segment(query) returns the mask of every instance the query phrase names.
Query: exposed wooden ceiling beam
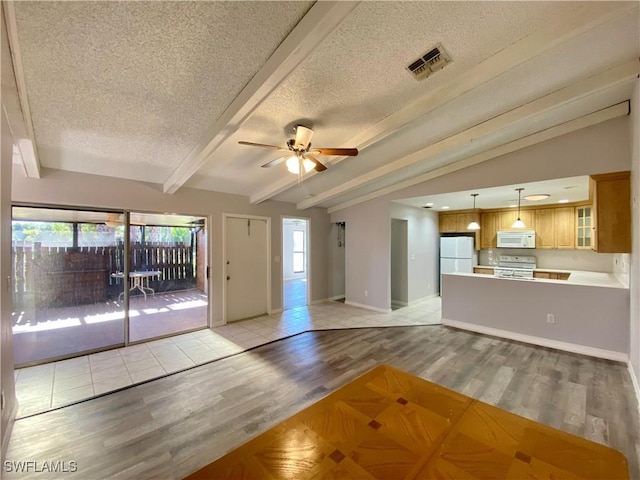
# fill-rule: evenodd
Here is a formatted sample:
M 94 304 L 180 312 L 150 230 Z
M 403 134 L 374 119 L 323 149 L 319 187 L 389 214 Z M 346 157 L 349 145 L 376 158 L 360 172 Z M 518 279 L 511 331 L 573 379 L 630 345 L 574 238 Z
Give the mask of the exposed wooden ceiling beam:
M 453 149 L 461 147 L 480 138 L 493 134 L 515 124 L 532 118 L 561 106 L 604 90 L 633 80 L 640 72 L 640 64 L 638 59 L 634 59 L 559 90 L 476 125 L 391 162 L 330 189 L 297 204 L 298 209 L 305 209 L 347 193 L 392 173 Z
M 574 15 L 571 20 L 552 23 L 545 29 L 535 32 L 489 58 L 448 84 L 433 90 L 416 101 L 355 136 L 344 142 L 344 145 L 354 146 L 361 150 L 386 137 L 413 121 L 429 113 L 462 95 L 486 83 L 528 61 L 546 51 L 578 35 L 637 9 L 639 5 L 631 3 L 621 3 L 614 6 L 609 4 L 604 11 L 595 11 L 591 8 L 583 8 Z M 250 196 L 251 203 L 260 203 L 298 185 L 298 179 L 287 176 Z M 348 157 L 337 157 L 326 161 L 330 165 L 334 165 Z M 313 177 L 317 173 L 312 171 L 305 175 L 303 181 Z
M 190 154 L 182 161 L 165 182 L 163 188 L 165 193 L 174 193 L 200 169 L 214 151 L 242 125 L 262 102 L 270 95 L 321 42 L 330 33 L 349 15 L 359 2 L 346 1 L 330 2 L 315 2 L 315 4 L 297 25 L 224 112 Z
M 14 158 L 18 159 L 25 174 L 29 177 L 40 178 L 40 168 L 26 86 L 17 30 L 14 6 L 13 2 L 2 2 L 3 17 L 2 60 L 2 105 L 11 129 L 14 140 L 17 146 L 17 150 L 14 149 Z
M 422 174 L 342 203 L 329 208 L 327 213 L 332 213 L 356 205 L 427 181 L 492 159 L 578 130 L 622 116 L 629 115 L 629 102 L 627 101 L 569 121 L 480 153 L 451 163 Z

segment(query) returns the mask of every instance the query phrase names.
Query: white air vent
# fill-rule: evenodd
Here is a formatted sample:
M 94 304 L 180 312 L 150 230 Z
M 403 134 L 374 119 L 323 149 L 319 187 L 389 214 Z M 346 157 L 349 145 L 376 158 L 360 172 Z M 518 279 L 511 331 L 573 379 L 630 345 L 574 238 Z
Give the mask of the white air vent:
M 406 69 L 413 75 L 416 80 L 422 80 L 428 77 L 435 72 L 441 69 L 452 61 L 449 55 L 444 50 L 440 44 L 438 44 L 432 49 L 410 64 Z

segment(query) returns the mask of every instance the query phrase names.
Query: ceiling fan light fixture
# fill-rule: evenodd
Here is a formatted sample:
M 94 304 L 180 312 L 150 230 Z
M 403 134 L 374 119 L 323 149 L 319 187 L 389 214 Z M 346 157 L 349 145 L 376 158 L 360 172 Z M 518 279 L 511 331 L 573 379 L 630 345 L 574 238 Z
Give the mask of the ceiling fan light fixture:
M 314 162 L 306 158 L 300 160 L 298 157 L 292 156 L 286 160 L 286 166 L 288 171 L 293 174 L 300 174 L 300 164 L 302 164 L 302 168 L 306 174 L 307 173 L 310 172 L 315 166 Z
M 314 132 L 313 130 L 302 125 L 297 125 L 295 128 L 296 137 L 295 138 L 295 148 L 306 149 L 309 145 Z

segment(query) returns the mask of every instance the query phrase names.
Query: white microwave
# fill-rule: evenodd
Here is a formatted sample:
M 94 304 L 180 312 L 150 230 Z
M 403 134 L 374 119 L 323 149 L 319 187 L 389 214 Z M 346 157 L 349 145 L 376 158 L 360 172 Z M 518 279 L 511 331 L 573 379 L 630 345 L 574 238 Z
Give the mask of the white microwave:
M 520 231 L 498 231 L 497 236 L 497 247 L 502 248 L 535 248 L 536 244 L 536 236 L 535 231 L 529 230 L 524 230 Z

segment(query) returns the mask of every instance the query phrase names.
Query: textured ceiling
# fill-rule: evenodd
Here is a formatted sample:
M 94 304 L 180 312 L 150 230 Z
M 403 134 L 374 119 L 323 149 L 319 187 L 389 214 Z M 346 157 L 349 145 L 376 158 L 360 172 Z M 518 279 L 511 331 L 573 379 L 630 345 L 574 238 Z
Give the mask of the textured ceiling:
M 604 70 L 640 56 L 640 8 L 637 2 L 362 2 L 341 20 L 279 85 L 240 122 L 223 126 L 228 135 L 184 185 L 251 196 L 272 188 L 273 199 L 299 203 L 403 157 L 585 79 Z M 313 10 L 312 2 L 63 2 L 15 2 L 15 21 L 39 159 L 43 166 L 162 183 L 201 145 L 214 125 L 282 43 Z M 469 143 L 457 145 L 320 203 L 330 207 L 418 174 L 629 99 L 629 85 L 617 85 L 514 121 Z M 376 139 L 356 157 L 331 165 L 328 171 L 280 189 L 274 188 L 291 176 L 282 166 L 263 170 L 260 165 L 278 157 L 277 152 L 237 145 L 238 140 L 284 145 L 297 122 L 315 128 L 314 147 L 360 146 L 364 132 L 380 129 Z M 436 103 L 465 79 L 484 72 L 492 58 L 521 44 L 553 24 L 558 40 L 553 48 L 500 71 L 447 102 Z M 425 81 L 417 82 L 405 71 L 405 66 L 439 42 L 454 61 Z M 433 98 L 424 112 L 417 111 L 399 131 L 388 120 L 425 98 Z M 578 16 L 588 14 L 600 20 L 569 26 Z M 625 13 L 606 17 L 617 8 L 626 8 Z

